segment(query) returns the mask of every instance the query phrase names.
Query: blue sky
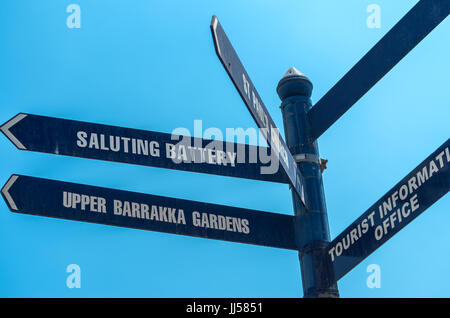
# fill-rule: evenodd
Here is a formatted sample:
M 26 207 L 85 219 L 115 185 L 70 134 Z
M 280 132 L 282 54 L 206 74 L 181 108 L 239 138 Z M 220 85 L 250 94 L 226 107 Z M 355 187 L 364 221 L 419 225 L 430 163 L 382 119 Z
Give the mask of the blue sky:
M 201 119 L 204 127 L 232 128 L 256 126 L 215 53 L 209 26 L 212 14 L 217 15 L 278 127 L 283 127 L 276 84 L 289 67 L 295 66 L 314 82 L 313 103 L 319 100 L 417 1 L 413 0 L 285 1 L 220 1 L 214 0 L 170 1 L 76 1 L 24 0 L 0 2 L 0 121 L 4 122 L 20 112 L 171 133 L 174 128 L 183 127 L 193 130 L 194 120 Z M 10 213 L 2 200 L 0 207 L 0 297 L 302 297 L 298 253 L 285 250 Z M 442 23 L 319 139 L 320 155 L 329 160 L 324 180 L 331 235 L 335 237 L 449 137 L 449 115 L 448 89 L 450 19 Z M 291 196 L 287 185 L 19 151 L 3 135 L 0 139 L 0 183 L 4 183 L 13 173 L 273 212 L 292 214 Z M 342 297 L 450 297 L 449 213 L 450 199 L 448 194 L 338 282 Z M 81 289 L 69 289 L 66 285 L 66 266 L 77 263 L 81 269 Z M 71 2 L 81 6 L 81 29 L 68 29 L 66 8 Z M 381 289 L 371 289 L 366 286 L 366 267 L 377 263 L 381 269 Z M 377 3 L 381 9 L 381 29 L 371 29 L 366 26 L 367 5 Z

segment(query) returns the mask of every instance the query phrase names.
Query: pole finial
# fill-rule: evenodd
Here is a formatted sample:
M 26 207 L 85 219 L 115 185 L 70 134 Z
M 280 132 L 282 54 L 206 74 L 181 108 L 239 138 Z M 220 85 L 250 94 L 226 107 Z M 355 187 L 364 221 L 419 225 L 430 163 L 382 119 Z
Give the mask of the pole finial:
M 312 92 L 313 86 L 311 82 L 307 76 L 300 72 L 297 68 L 291 67 L 283 76 L 280 80 L 277 87 L 277 92 L 279 96 L 282 100 L 288 97 L 296 95 L 304 96 L 308 98 L 310 97 Z
M 297 68 L 293 67 L 291 67 L 284 75 L 282 78 L 284 78 L 290 76 L 298 75 L 299 76 L 305 76 L 304 74 L 300 72 Z

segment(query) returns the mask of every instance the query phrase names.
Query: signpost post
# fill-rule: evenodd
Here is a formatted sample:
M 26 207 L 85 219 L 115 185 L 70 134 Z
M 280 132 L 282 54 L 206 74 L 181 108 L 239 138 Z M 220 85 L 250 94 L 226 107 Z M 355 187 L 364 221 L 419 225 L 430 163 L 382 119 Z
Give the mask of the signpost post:
M 304 297 L 339 297 L 338 289 L 336 284 L 329 286 L 328 281 L 328 269 L 322 255 L 330 240 L 328 220 L 322 178 L 321 160 L 319 156 L 317 141 L 310 142 L 308 133 L 306 116 L 311 107 L 310 97 L 312 92 L 313 86 L 309 79 L 294 68 L 290 68 L 278 84 L 277 91 L 282 103 L 281 107 L 287 144 L 296 161 L 304 180 L 305 203 L 310 208 L 306 209 L 293 192 L 293 204 L 295 215 L 295 231 L 301 268 Z

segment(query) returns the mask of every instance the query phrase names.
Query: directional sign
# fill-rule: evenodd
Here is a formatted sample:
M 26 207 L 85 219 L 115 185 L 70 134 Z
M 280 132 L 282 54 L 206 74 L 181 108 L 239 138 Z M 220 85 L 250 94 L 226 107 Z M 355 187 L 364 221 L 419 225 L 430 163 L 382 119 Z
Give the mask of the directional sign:
M 289 182 L 284 172 L 279 169 L 266 174 L 262 168 L 274 164 L 268 148 L 184 136 L 97 124 L 21 113 L 16 116 L 0 127 L 2 131 L 18 149 L 63 155 L 149 166 L 253 179 L 285 183 Z
M 279 159 L 289 179 L 289 181 L 305 205 L 302 177 L 297 168 L 296 163 L 287 146 L 281 136 L 275 124 L 263 102 L 255 88 L 250 78 L 216 16 L 213 16 L 211 26 L 216 52 L 223 65 L 238 91 L 240 95 L 268 143 Z
M 450 138 L 424 161 L 388 192 L 328 245 L 326 258 L 331 262 L 334 273 L 334 281 L 338 280 L 418 216 L 450 190 Z
M 312 140 L 316 139 L 323 133 L 339 118 L 349 109 L 372 87 L 404 57 L 439 24 L 450 14 L 450 0 L 420 0 L 353 68 L 318 101 L 308 114 L 311 130 L 310 135 Z
M 232 207 L 132 192 L 58 181 L 19 175 L 12 175 L 1 191 L 5 201 L 12 212 L 43 216 L 147 230 L 214 239 L 296 250 L 293 216 Z

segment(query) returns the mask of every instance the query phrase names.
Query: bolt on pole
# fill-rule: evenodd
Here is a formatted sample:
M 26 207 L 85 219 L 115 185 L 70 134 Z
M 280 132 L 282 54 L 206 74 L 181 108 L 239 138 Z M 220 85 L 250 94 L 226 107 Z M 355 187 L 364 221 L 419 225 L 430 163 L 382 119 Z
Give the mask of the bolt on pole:
M 326 260 L 326 247 L 330 239 L 328 220 L 322 178 L 323 161 L 319 158 L 317 141 L 309 142 L 309 135 L 310 127 L 306 116 L 312 105 L 310 99 L 313 87 L 311 81 L 294 67 L 291 67 L 278 83 L 277 92 L 282 102 L 281 107 L 283 118 L 286 142 L 292 154 L 303 177 L 303 184 L 305 193 L 305 202 L 308 209 L 304 207 L 296 193 L 292 189 L 293 204 L 295 215 L 295 222 L 296 242 L 298 246 L 304 297 L 339 297 L 339 292 L 336 283 L 332 283 L 332 275 L 329 264 Z

